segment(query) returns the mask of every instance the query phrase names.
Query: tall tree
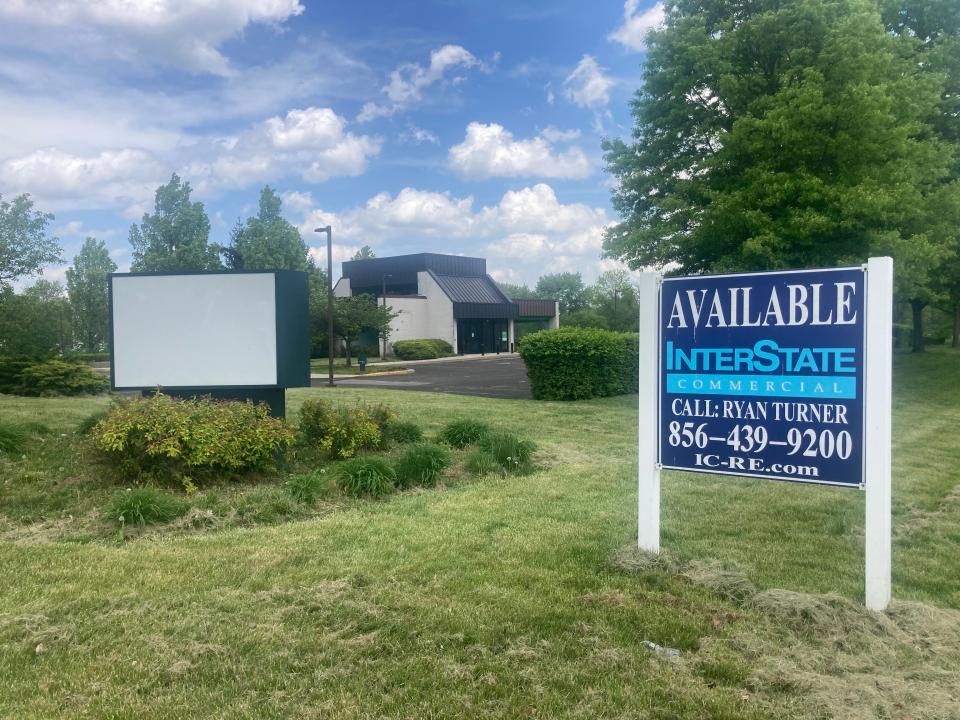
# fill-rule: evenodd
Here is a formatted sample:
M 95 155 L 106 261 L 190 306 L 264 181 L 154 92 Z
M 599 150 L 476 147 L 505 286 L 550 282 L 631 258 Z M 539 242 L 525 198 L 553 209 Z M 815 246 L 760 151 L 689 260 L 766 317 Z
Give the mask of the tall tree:
M 0 289 L 0 354 L 33 356 L 40 357 L 64 353 L 72 348 L 70 306 L 61 284 L 46 280 L 40 280 L 35 284 L 16 295 L 10 287 Z
M 20 277 L 34 275 L 40 272 L 44 265 L 61 261 L 61 248 L 56 237 L 47 236 L 47 226 L 55 217 L 51 214 L 42 213 L 33 209 L 33 202 L 28 194 L 22 194 L 14 198 L 12 202 L 5 201 L 0 193 L 0 288 L 9 287 L 12 282 Z
M 225 251 L 227 266 L 236 269 L 284 269 L 304 271 L 308 269 L 308 249 L 296 227 L 281 216 L 282 200 L 271 187 L 266 186 L 261 190 L 258 214 L 235 226 L 231 236 L 231 245 Z
M 552 274 L 545 274 L 539 278 L 534 292 L 537 297 L 555 299 L 559 301 L 561 313 L 565 314 L 579 310 L 587 306 L 587 301 L 584 284 L 580 273 L 563 272 Z
M 168 183 L 158 188 L 155 195 L 155 206 L 153 215 L 144 213 L 140 227 L 132 224 L 129 235 L 129 240 L 133 250 L 132 270 L 136 272 L 151 271 L 158 272 L 212 270 L 222 267 L 218 255 L 218 247 L 209 244 L 210 224 L 202 202 L 190 202 L 191 188 L 189 182 L 183 182 L 175 172 Z
M 953 214 L 959 187 L 950 178 L 956 149 L 932 130 L 944 84 L 944 76 L 925 71 L 884 27 L 874 0 L 756 0 L 668 0 L 664 29 L 650 34 L 643 83 L 631 104 L 635 122 L 632 144 L 614 140 L 603 144 L 609 169 L 619 181 L 612 201 L 624 220 L 607 231 L 603 250 L 635 267 L 669 267 L 685 273 L 857 264 L 872 254 L 894 254 L 899 294 L 908 300 L 928 294 L 933 270 L 949 253 L 958 231 Z
M 353 255 L 352 260 L 357 260 L 372 259 L 376 257 L 374 252 L 369 245 L 364 245 Z
M 116 270 L 117 266 L 112 260 L 104 243 L 88 236 L 73 262 L 73 266 L 66 271 L 67 289 L 71 311 L 74 336 L 75 341 L 87 352 L 96 352 L 105 348 L 108 337 L 108 274 Z
M 639 319 L 636 292 L 629 271 L 622 269 L 612 269 L 601 274 L 593 286 L 589 290 L 592 308 L 599 314 L 607 319 L 607 324 L 610 329 L 622 331 L 635 330 Z

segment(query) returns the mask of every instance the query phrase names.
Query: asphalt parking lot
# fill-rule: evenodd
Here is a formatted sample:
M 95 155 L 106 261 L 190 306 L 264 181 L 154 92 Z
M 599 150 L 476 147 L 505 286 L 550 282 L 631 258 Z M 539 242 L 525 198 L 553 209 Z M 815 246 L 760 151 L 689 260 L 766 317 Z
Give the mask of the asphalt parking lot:
M 517 355 L 491 356 L 467 360 L 453 359 L 448 361 L 419 364 L 409 366 L 413 373 L 405 375 L 395 375 L 380 377 L 354 377 L 336 380 L 336 384 L 345 387 L 380 387 L 388 389 L 446 393 L 497 398 L 531 399 L 525 364 Z M 326 379 L 314 379 L 311 384 L 316 388 L 326 385 Z

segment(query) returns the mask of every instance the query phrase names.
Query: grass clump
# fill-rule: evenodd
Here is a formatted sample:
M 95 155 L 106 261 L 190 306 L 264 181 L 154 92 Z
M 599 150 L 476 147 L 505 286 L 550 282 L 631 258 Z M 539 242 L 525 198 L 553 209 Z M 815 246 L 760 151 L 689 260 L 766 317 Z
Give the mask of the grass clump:
M 469 454 L 465 461 L 465 466 L 468 472 L 476 476 L 483 476 L 497 472 L 502 470 L 500 465 L 492 454 L 486 450 L 478 449 Z
M 312 472 L 291 476 L 284 484 L 288 494 L 295 502 L 306 505 L 312 505 L 324 493 L 327 483 L 326 469 L 322 468 Z
M 432 486 L 436 484 L 444 470 L 450 463 L 450 454 L 448 450 L 440 445 L 428 443 L 411 445 L 400 457 L 396 466 L 397 483 L 398 487 L 405 488 L 416 486 Z
M 470 419 L 459 419 L 448 424 L 439 432 L 439 438 L 444 442 L 456 448 L 462 448 L 478 442 L 492 431 L 490 427 L 486 422 Z
M 4 422 L 0 422 L 0 453 L 6 454 L 11 456 L 21 454 L 25 448 L 28 435 L 27 429 L 23 425 Z
M 340 464 L 337 479 L 337 485 L 344 493 L 356 497 L 380 497 L 394 491 L 397 479 L 396 472 L 389 462 L 381 458 L 366 456 L 361 456 L 346 461 Z
M 170 493 L 151 487 L 140 487 L 120 491 L 113 496 L 106 511 L 107 517 L 121 526 L 132 525 L 141 526 L 169 522 L 184 514 L 187 509 L 187 505 Z
M 423 438 L 423 433 L 420 427 L 413 423 L 404 421 L 397 421 L 387 424 L 383 429 L 384 439 L 385 443 L 405 444 L 420 442 Z
M 532 455 L 536 448 L 533 442 L 519 438 L 515 435 L 507 431 L 494 431 L 481 438 L 480 443 L 481 448 L 491 454 L 499 465 L 508 473 L 525 473 L 532 470 Z

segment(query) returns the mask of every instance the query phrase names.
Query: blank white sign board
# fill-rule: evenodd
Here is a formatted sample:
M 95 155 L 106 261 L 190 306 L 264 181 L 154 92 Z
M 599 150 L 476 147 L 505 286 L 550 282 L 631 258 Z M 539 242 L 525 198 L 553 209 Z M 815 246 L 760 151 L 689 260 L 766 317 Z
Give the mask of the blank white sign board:
M 116 276 L 112 277 L 113 357 L 114 387 L 119 388 L 252 386 L 277 384 L 277 347 L 275 275 L 271 273 L 148 276 Z

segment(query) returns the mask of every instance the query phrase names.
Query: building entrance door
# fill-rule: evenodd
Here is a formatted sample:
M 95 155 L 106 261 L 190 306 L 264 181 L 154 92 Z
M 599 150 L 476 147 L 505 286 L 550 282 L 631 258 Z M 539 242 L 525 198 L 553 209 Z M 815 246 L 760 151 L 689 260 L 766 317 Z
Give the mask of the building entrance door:
M 509 348 L 507 339 L 508 323 L 507 319 L 459 319 L 457 330 L 457 353 L 462 354 L 477 354 L 501 352 L 507 352 Z

